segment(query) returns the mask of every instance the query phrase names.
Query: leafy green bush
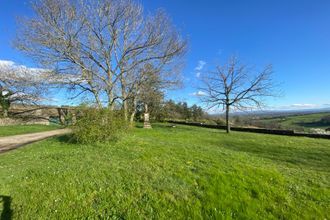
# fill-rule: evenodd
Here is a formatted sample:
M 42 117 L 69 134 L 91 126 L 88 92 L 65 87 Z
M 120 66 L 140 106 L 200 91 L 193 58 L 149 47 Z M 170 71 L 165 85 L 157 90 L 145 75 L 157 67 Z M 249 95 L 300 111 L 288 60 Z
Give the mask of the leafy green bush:
M 113 111 L 105 108 L 101 109 L 89 108 L 85 107 L 80 109 L 77 118 L 77 122 L 72 126 L 73 130 L 73 136 L 75 140 L 79 143 L 89 144 L 94 143 L 103 143 L 111 141 L 115 141 L 119 139 L 124 133 L 128 128 L 128 124 L 123 118 L 123 113 L 120 111 Z

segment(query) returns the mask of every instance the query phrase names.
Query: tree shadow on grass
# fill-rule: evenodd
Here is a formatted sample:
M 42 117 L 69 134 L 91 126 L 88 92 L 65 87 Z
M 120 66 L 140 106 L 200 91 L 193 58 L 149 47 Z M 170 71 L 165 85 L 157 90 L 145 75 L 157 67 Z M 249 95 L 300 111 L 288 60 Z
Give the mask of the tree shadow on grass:
M 281 164 L 286 163 L 312 170 L 330 172 L 330 152 L 320 148 L 302 149 L 296 147 L 292 148 L 288 146 L 269 146 L 262 144 L 252 144 L 244 143 L 246 144 L 230 143 L 231 142 L 223 143 L 222 141 L 221 146 L 231 150 L 248 153 L 256 156 L 271 160 L 277 163 Z
M 67 134 L 63 135 L 55 137 L 55 141 L 56 140 L 61 143 L 70 145 L 71 146 L 92 145 L 91 144 L 95 146 L 96 145 L 102 145 L 106 144 L 115 143 L 120 139 L 118 138 L 114 138 L 113 140 L 101 142 L 87 143 L 82 143 L 78 141 L 77 140 L 74 136 L 73 134 Z
M 71 134 L 65 134 L 67 135 L 58 136 L 57 139 L 62 142 L 69 142 L 73 141 L 73 135 Z
M 141 123 L 136 123 L 135 126 L 135 128 L 143 128 L 143 124 Z
M 0 207 L 2 204 L 2 211 L 0 216 L 0 220 L 11 220 L 12 218 L 12 212 L 13 212 L 11 208 L 11 199 L 12 201 L 11 197 L 2 195 L 0 195 Z
M 76 144 L 77 142 L 75 138 L 74 138 L 72 134 L 65 134 L 67 135 L 63 135 L 56 137 L 56 140 L 62 143 L 72 144 Z

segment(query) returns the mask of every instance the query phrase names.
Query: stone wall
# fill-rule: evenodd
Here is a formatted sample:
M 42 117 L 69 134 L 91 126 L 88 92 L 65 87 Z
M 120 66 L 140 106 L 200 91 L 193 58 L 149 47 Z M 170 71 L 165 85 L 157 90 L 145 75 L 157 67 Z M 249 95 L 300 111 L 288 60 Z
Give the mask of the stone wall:
M 9 111 L 8 117 L 4 118 L 0 118 L 0 126 L 13 125 L 25 125 L 36 124 L 49 125 L 49 120 L 50 116 L 56 115 L 58 110 L 54 109 L 50 109 L 46 107 L 40 106 L 36 106 L 16 105 L 12 105 Z M 0 112 L 1 114 L 1 110 L 0 108 Z
M 68 107 L 46 106 L 38 106 L 30 105 L 32 106 L 25 105 L 13 104 L 9 110 L 9 115 L 8 113 L 9 118 L 0 118 L 0 126 L 11 125 L 33 124 L 37 124 L 50 125 L 50 117 L 52 122 L 56 122 L 64 125 L 68 123 L 66 118 L 70 117 L 71 123 L 75 123 L 76 119 L 76 111 L 74 107 Z M 0 107 L 0 109 L 0 115 L 2 112 Z
M 0 126 L 17 125 L 29 125 L 33 124 L 48 125 L 50 124 L 49 120 L 46 116 L 46 118 L 31 118 L 27 119 L 27 118 L 22 119 L 20 118 L 0 118 Z
M 0 118 L 0 126 L 14 125 L 18 125 L 22 123 L 22 121 L 17 119 L 7 118 Z

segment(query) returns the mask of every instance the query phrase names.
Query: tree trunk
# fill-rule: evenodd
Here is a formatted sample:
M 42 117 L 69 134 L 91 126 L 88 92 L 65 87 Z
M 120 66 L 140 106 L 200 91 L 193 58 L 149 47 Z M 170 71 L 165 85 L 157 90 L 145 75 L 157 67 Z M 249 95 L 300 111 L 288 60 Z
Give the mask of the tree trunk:
M 115 106 L 115 102 L 114 98 L 113 89 L 112 90 L 113 86 L 112 79 L 113 75 L 110 69 L 110 67 L 107 72 L 108 78 L 108 82 L 110 90 L 109 88 L 107 91 L 108 99 L 108 107 L 110 111 L 113 111 Z M 107 65 L 110 66 L 110 62 L 108 58 L 107 61 Z
M 112 92 L 108 92 L 108 106 L 109 110 L 113 111 L 115 106 L 115 101 L 114 103 Z
M 128 121 L 128 107 L 127 98 L 127 94 L 126 90 L 125 90 L 127 86 L 126 81 L 122 76 L 121 81 L 121 87 L 123 100 L 123 104 L 122 108 L 123 106 L 124 116 L 124 120 L 127 121 Z
M 94 104 L 96 104 L 98 108 L 102 108 L 102 102 L 100 100 L 99 96 L 99 92 L 96 90 L 95 89 L 93 86 L 94 85 L 90 82 L 87 83 L 90 85 L 92 93 L 93 93 L 95 100 L 96 103 Z
M 226 108 L 226 132 L 229 133 L 230 133 L 230 129 L 229 116 L 230 107 L 227 103 Z
M 127 100 L 124 100 L 123 103 L 124 116 L 124 120 L 127 121 L 128 121 L 128 109 Z
M 98 108 L 102 108 L 102 104 L 98 96 L 98 94 L 94 94 L 95 100 Z
M 133 98 L 133 108 L 130 118 L 130 126 L 133 126 L 134 120 L 136 113 L 136 103 L 137 105 L 136 100 L 137 99 Z
M 133 127 L 135 115 L 136 115 L 136 111 L 134 109 L 130 116 L 130 126 Z

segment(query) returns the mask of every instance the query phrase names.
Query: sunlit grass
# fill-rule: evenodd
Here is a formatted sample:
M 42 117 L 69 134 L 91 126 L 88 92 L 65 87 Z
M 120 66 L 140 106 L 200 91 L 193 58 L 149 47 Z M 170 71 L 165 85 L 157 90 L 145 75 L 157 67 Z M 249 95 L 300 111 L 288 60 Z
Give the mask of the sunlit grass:
M 6 136 L 23 134 L 39 132 L 52 130 L 57 129 L 61 128 L 60 127 L 59 125 L 39 125 L 35 124 L 37 125 L 16 125 L 4 126 L 0 126 L 0 137 L 2 136 Z
M 328 123 L 322 123 L 321 120 L 324 117 L 330 115 L 329 111 L 328 113 L 316 113 L 301 115 L 288 116 L 280 118 L 270 118 L 262 119 L 259 121 L 269 124 L 280 124 L 283 129 L 293 129 L 295 130 L 309 132 L 313 128 L 319 128 L 323 129 L 330 128 L 330 124 Z
M 9 196 L 12 200 L 11 206 L 14 218 L 39 219 L 73 219 L 90 218 L 138 219 L 142 218 L 179 219 L 223 218 L 270 219 L 280 218 L 291 219 L 329 219 L 330 193 L 330 141 L 306 138 L 267 135 L 236 132 L 228 135 L 221 131 L 194 127 L 180 126 L 172 127 L 158 124 L 151 131 L 137 128 L 117 143 L 96 146 L 68 143 L 66 137 L 49 139 L 17 150 L 0 155 L 0 195 Z

